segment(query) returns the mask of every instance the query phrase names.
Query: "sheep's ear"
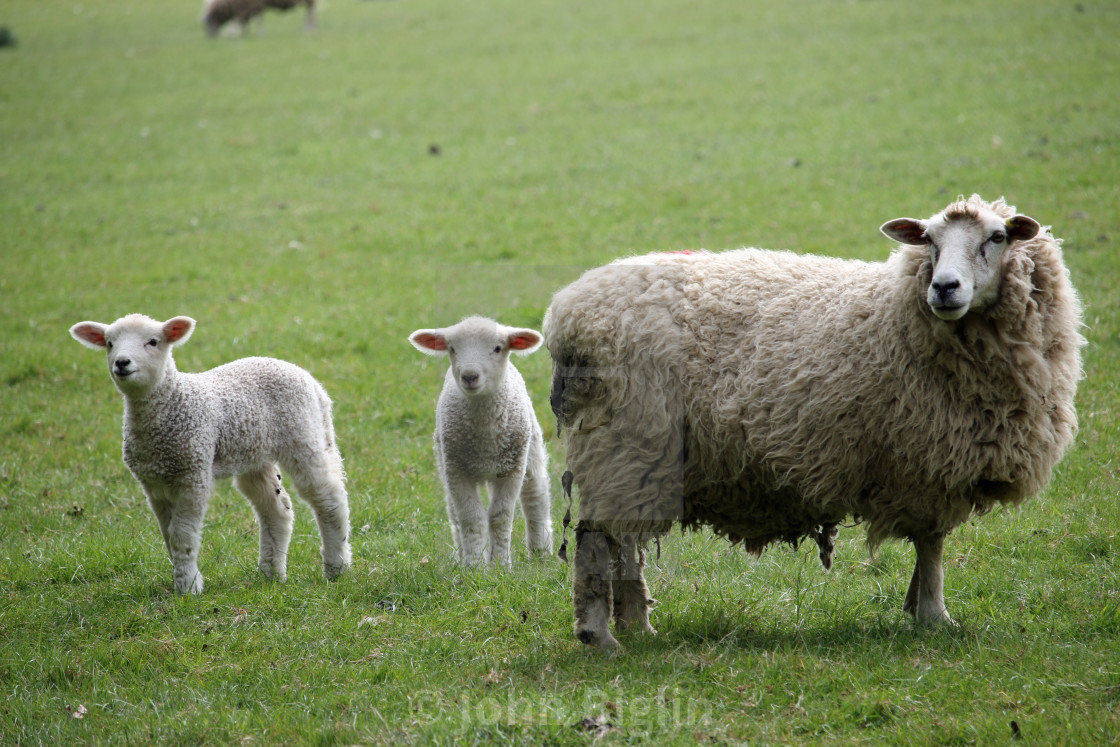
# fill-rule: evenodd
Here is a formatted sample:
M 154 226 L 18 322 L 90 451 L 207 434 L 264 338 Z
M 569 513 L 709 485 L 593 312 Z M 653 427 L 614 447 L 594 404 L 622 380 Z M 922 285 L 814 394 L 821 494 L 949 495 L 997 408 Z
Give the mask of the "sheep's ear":
M 1040 224 L 1030 217 L 1023 215 L 1016 215 L 1006 221 L 1007 237 L 1009 241 L 1015 241 L 1028 240 L 1035 237 L 1041 229 Z
M 421 352 L 433 356 L 440 356 L 448 354 L 446 338 L 436 330 L 426 329 L 421 329 L 412 333 L 409 338 L 410 343 Z
M 887 237 L 900 243 L 919 246 L 929 243 L 925 235 L 927 225 L 925 221 L 908 218 L 901 218 L 886 222 L 880 227 L 880 231 Z
M 107 344 L 106 332 L 108 327 L 104 324 L 91 321 L 84 321 L 72 326 L 69 331 L 73 338 L 85 346 L 97 350 L 106 348 Z
M 177 345 L 186 342 L 192 334 L 196 324 L 195 320 L 189 317 L 181 316 L 169 320 L 163 323 L 162 332 L 165 340 L 172 345 Z
M 539 348 L 543 341 L 542 334 L 531 329 L 515 329 L 508 332 L 508 342 L 510 349 L 514 352 L 522 355 L 526 355 L 533 352 Z

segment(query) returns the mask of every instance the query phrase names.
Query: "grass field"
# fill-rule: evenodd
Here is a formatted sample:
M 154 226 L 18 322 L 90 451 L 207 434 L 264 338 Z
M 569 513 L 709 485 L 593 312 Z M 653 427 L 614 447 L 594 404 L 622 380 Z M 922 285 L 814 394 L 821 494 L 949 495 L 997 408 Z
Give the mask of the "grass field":
M 897 3 L 880 0 L 758 0 L 329 1 L 313 34 L 302 31 L 301 13 L 268 15 L 266 33 L 205 39 L 196 2 L 4 0 L 0 20 L 19 41 L 0 56 L 0 744 L 757 743 L 807 742 L 1105 744 L 1120 743 L 1120 258 L 1120 5 L 1104 0 Z M 443 369 L 408 346 L 408 332 L 482 312 L 512 324 L 538 326 L 552 292 L 587 268 L 635 251 L 752 245 L 881 260 L 891 249 L 876 227 L 895 216 L 925 217 L 970 192 L 1007 199 L 1060 235 L 1086 310 L 1085 379 L 1079 392 L 1080 436 L 1047 492 L 1018 512 L 999 512 L 962 527 L 946 543 L 946 599 L 960 626 L 930 631 L 914 626 L 901 611 L 913 550 L 896 542 L 870 557 L 858 529 L 843 530 L 833 573 L 822 574 L 813 551 L 776 547 L 757 560 L 704 533 L 670 536 L 649 572 L 658 637 L 624 639 L 625 652 L 604 658 L 573 640 L 568 568 L 519 555 L 510 574 L 456 568 L 429 436 Z M 323 581 L 311 512 L 300 504 L 286 585 L 267 582 L 256 571 L 256 526 L 250 507 L 227 483 L 212 500 L 201 555 L 207 590 L 198 598 L 176 597 L 157 525 L 120 457 L 120 401 L 99 356 L 76 345 L 66 330 L 80 319 L 109 321 L 131 312 L 195 316 L 200 326 L 176 359 L 189 372 L 247 355 L 280 356 L 310 369 L 331 392 L 349 477 L 355 565 L 337 584 Z M 544 351 L 521 361 L 560 475 L 563 459 L 547 404 L 550 361 Z M 566 506 L 554 490 L 556 531 Z

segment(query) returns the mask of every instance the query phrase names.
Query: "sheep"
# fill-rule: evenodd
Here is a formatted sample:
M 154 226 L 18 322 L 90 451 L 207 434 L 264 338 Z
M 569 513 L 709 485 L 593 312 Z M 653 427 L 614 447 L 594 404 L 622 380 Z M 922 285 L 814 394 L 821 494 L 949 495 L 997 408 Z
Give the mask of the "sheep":
M 1000 504 L 1014 506 L 1043 490 L 1078 429 L 1073 397 L 1081 374 L 1080 303 L 1062 259 L 1059 239 L 1000 199 L 989 204 L 976 195 L 958 200 L 927 220 L 901 219 L 885 222 L 880 231 L 902 244 L 883 262 L 865 262 L 753 249 L 652 254 L 593 269 L 555 295 L 542 326 L 554 364 L 551 403 L 567 445 L 565 484 L 580 487 L 573 593 L 577 638 L 609 650 L 619 645 L 607 625 L 652 633 L 642 547 L 678 522 L 686 529 L 705 525 L 756 555 L 772 542 L 815 539 L 827 571 L 838 526 L 851 516 L 864 523 L 871 550 L 890 537 L 911 541 L 917 560 L 902 608 L 921 623 L 952 622 L 944 604 L 942 558 L 945 537 L 955 526 Z
M 440 478 L 444 486 L 447 509 L 459 562 L 468 567 L 494 563 L 508 570 L 511 566 L 511 535 L 516 500 L 519 495 L 526 523 L 526 544 L 531 555 L 550 555 L 552 548 L 548 465 L 542 432 L 523 378 L 509 359 L 511 352 L 524 356 L 537 350 L 543 342 L 540 333 L 531 329 L 506 327 L 489 318 L 473 316 L 447 328 L 415 330 L 408 339 L 420 352 L 433 356 L 449 356 L 450 364 L 437 405 L 433 447 Z M 490 501 L 488 511 L 482 504 L 479 487 L 485 483 Z
M 202 22 L 208 36 L 216 37 L 222 26 L 234 19 L 239 23 L 242 35 L 246 32 L 251 19 L 262 14 L 269 8 L 286 11 L 298 5 L 306 5 L 307 11 L 305 26 L 308 30 L 316 26 L 315 7 L 315 0 L 205 0 Z
M 203 521 L 215 479 L 230 477 L 254 508 L 260 527 L 259 570 L 268 577 L 286 581 L 287 554 L 294 524 L 292 503 L 282 484 L 277 464 L 289 474 L 300 496 L 312 506 L 319 527 L 323 565 L 328 580 L 338 577 L 350 564 L 349 511 L 342 460 L 335 440 L 331 401 L 323 388 L 308 372 L 291 363 L 264 357 L 243 358 L 201 373 L 179 373 L 171 351 L 189 339 L 197 322 L 181 315 L 162 323 L 140 314 L 130 314 L 108 325 L 87 320 L 71 327 L 70 334 L 88 348 L 107 351 L 109 374 L 124 400 L 123 461 L 141 485 L 157 519 L 174 569 L 174 588 L 180 594 L 198 594 L 204 587 L 198 564 Z

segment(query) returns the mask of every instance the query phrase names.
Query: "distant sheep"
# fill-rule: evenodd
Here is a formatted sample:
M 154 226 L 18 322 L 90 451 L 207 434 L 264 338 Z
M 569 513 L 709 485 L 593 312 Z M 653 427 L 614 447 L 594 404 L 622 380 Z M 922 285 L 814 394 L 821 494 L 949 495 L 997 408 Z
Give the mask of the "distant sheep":
M 459 561 L 469 567 L 491 562 L 507 568 L 511 566 L 511 533 L 516 500 L 519 496 L 526 521 L 526 542 L 530 553 L 548 555 L 552 547 L 549 482 L 544 438 L 523 379 L 509 359 L 510 352 L 525 355 L 537 350 L 543 340 L 535 330 L 510 328 L 483 317 L 470 317 L 449 328 L 416 330 L 408 340 L 425 355 L 450 356 L 450 364 L 437 405 L 434 439 L 437 465 L 446 493 L 446 503 Z M 490 500 L 488 511 L 481 502 L 479 487 L 486 484 Z
M 315 0 L 204 0 L 203 24 L 208 35 L 213 37 L 218 34 L 222 26 L 231 21 L 237 21 L 244 35 L 251 19 L 263 14 L 265 10 L 271 8 L 283 11 L 289 10 L 298 5 L 306 5 L 307 11 L 305 26 L 309 30 L 316 26 L 315 9 Z
M 1042 490 L 1077 431 L 1073 397 L 1081 372 L 1080 305 L 1055 238 L 1001 200 L 989 204 L 975 196 L 953 203 L 928 220 L 899 219 L 883 224 L 882 233 L 904 244 L 880 264 L 758 250 L 664 254 L 625 259 L 591 271 L 556 294 L 542 326 L 554 363 L 552 405 L 567 442 L 568 485 L 574 479 L 580 498 L 573 594 L 578 638 L 608 649 L 618 644 L 607 628 L 613 613 L 617 627 L 650 631 L 641 546 L 679 521 L 685 528 L 705 525 L 756 554 L 773 542 L 814 538 L 828 568 L 838 525 L 850 516 L 863 521 L 872 547 L 889 538 L 908 539 L 918 556 L 903 608 L 922 622 L 950 621 L 943 597 L 942 543 L 953 527 L 1000 504 L 1016 505 Z
M 196 325 L 193 319 L 179 316 L 162 323 L 134 313 L 108 325 L 89 321 L 74 325 L 69 333 L 86 347 L 107 351 L 110 376 L 124 398 L 123 453 L 126 465 L 141 484 L 159 523 L 174 569 L 174 586 L 178 593 L 200 593 L 204 585 L 198 566 L 203 521 L 215 478 L 231 477 L 256 510 L 260 528 L 259 569 L 268 576 L 285 581 L 288 549 L 295 521 L 291 502 L 281 483 L 278 464 L 290 475 L 300 496 L 312 506 L 320 530 L 325 574 L 333 580 L 350 564 L 349 514 L 342 462 L 335 440 L 330 400 L 321 385 L 307 372 L 291 363 L 269 358 L 244 358 L 201 373 L 179 373 L 172 356 L 172 348 L 188 340 Z

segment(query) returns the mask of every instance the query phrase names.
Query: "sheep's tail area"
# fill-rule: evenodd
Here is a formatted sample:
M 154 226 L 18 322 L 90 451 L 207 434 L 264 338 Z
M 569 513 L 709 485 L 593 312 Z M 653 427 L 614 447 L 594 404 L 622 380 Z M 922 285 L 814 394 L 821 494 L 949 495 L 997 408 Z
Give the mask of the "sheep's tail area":
M 627 536 L 640 543 L 666 533 L 683 517 L 683 491 L 685 424 L 680 398 L 679 371 L 655 365 L 653 356 L 633 356 L 624 366 L 604 367 L 563 352 L 562 347 L 553 351 L 554 369 L 550 403 L 557 420 L 557 432 L 566 441 L 568 474 L 565 478 L 565 493 L 569 495 L 573 483 L 579 490 L 579 525 L 587 529 L 604 529 L 617 538 Z
M 333 423 L 333 403 L 325 389 L 316 381 L 316 389 L 319 400 L 323 431 L 326 441 L 326 452 L 341 480 L 345 483 L 347 478 Z

